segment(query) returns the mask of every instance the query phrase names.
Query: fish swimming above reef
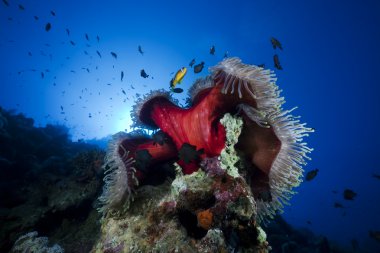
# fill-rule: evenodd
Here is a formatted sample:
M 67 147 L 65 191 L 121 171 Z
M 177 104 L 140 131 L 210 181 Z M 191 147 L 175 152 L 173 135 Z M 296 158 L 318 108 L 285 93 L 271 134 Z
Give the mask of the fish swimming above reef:
M 183 91 L 183 89 L 182 88 L 178 88 L 179 87 L 170 90 L 175 93 L 182 93 Z
M 283 50 L 281 43 L 276 38 L 272 37 L 271 40 L 270 40 L 274 50 L 275 49 L 278 47 L 280 50 Z
M 210 53 L 211 55 L 215 55 L 215 46 L 213 45 L 210 49 Z
M 227 58 L 228 56 L 228 51 L 225 51 L 223 58 Z
M 194 66 L 194 73 L 199 73 L 203 70 L 204 64 L 203 60 L 201 63 Z
M 50 12 L 52 16 L 56 16 L 56 13 L 54 11 L 50 11 Z
M 97 55 L 101 58 L 102 57 L 100 52 L 97 50 L 96 51 Z
M 141 77 L 146 78 L 150 77 L 149 76 L 145 71 L 143 68 L 140 72 Z
M 18 6 L 20 10 L 25 10 L 25 7 L 23 5 L 19 4 Z
M 3 0 L 3 3 L 7 6 L 9 6 L 9 2 L 7 0 Z
M 70 30 L 66 28 L 67 29 L 65 29 L 68 36 L 70 35 Z
M 52 24 L 48 23 L 45 25 L 45 29 L 47 32 L 50 31 L 51 27 L 51 25 Z
M 357 192 L 356 194 L 353 190 L 349 189 L 345 189 L 343 193 L 344 199 L 349 200 L 354 200 L 355 196 L 356 198 Z
M 193 58 L 189 64 L 190 68 L 191 66 L 192 68 L 195 63 L 195 57 L 194 60 Z
M 315 170 L 310 171 L 307 173 L 305 179 L 306 177 L 306 181 L 310 181 L 314 179 L 317 175 L 319 171 L 319 169 L 315 169 Z
M 175 88 L 177 84 L 182 82 L 183 79 L 187 72 L 187 68 L 185 67 L 181 67 L 183 68 L 179 69 L 171 80 L 170 83 L 170 88 L 173 89 Z
M 273 57 L 274 62 L 274 66 L 279 70 L 283 70 L 283 69 L 280 63 L 279 58 L 277 54 L 276 53 Z
M 141 46 L 139 44 L 138 49 L 139 52 L 142 56 L 144 53 L 142 50 Z

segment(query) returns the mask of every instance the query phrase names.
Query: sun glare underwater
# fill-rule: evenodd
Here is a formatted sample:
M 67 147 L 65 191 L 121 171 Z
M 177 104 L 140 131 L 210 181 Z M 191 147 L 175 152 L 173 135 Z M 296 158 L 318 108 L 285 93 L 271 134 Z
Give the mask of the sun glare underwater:
M 380 252 L 380 169 L 377 127 L 380 123 L 380 105 L 378 76 L 380 49 L 380 3 L 376 1 L 217 1 L 60 1 L 2 0 L 0 4 L 0 53 L 1 57 L 0 116 L 0 252 L 226 252 L 287 253 Z

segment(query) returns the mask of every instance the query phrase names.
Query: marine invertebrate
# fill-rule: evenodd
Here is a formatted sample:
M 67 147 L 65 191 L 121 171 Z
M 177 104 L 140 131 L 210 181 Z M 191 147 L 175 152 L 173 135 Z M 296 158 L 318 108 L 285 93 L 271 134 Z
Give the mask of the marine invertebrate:
M 37 231 L 33 231 L 26 234 L 18 238 L 15 243 L 12 249 L 11 250 L 12 253 L 31 252 L 52 253 L 62 253 L 65 251 L 57 244 L 55 244 L 51 247 L 48 246 L 48 238 L 46 237 L 36 237 L 38 236 L 38 232 Z
M 256 200 L 260 219 L 265 216 L 271 216 L 287 202 L 292 194 L 292 188 L 300 183 L 302 174 L 302 167 L 311 149 L 301 140 L 313 130 L 300 123 L 298 118 L 291 115 L 292 110 L 282 110 L 284 98 L 280 97 L 280 91 L 275 83 L 276 79 L 273 72 L 256 66 L 243 64 L 239 58 L 228 58 L 211 69 L 212 74 L 204 79 L 198 80 L 190 90 L 190 108 L 182 108 L 171 98 L 170 94 L 162 90 L 153 92 L 138 101 L 132 112 L 135 127 L 151 129 L 161 129 L 170 139 L 162 145 L 154 145 L 152 139 L 147 136 L 118 135 L 112 143 L 106 161 L 107 170 L 105 191 L 100 199 L 103 203 L 102 211 L 115 207 L 128 198 L 133 190 L 149 171 L 154 170 L 154 163 L 176 159 L 179 152 L 184 145 L 189 145 L 198 151 L 199 158 L 186 161 L 182 159 L 177 160 L 184 174 L 190 174 L 199 169 L 201 162 L 207 158 L 219 157 L 222 167 L 235 177 L 243 176 L 250 185 L 252 193 Z M 145 156 L 148 163 L 143 166 L 137 166 L 136 160 L 140 150 L 145 150 L 152 156 Z M 239 115 L 232 117 L 222 120 L 227 113 Z

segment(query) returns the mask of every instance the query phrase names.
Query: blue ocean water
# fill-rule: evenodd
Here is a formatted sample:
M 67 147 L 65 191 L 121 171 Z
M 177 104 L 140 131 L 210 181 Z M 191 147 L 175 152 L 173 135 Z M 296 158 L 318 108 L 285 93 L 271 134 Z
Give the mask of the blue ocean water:
M 315 179 L 301 184 L 289 207 L 285 207 L 284 218 L 295 227 L 304 227 L 345 245 L 350 245 L 352 239 L 358 240 L 361 248 L 370 252 L 379 252 L 380 243 L 369 236 L 369 230 L 380 230 L 380 180 L 372 176 L 380 173 L 380 135 L 376 132 L 380 121 L 380 108 L 378 72 L 380 65 L 380 1 L 206 1 L 78 1 L 4 1 L 0 2 L 0 47 L 1 63 L 0 106 L 6 109 L 14 109 L 34 119 L 37 127 L 49 123 L 67 125 L 73 140 L 99 139 L 131 127 L 130 112 L 135 99 L 153 89 L 169 89 L 169 82 L 175 72 L 195 58 L 197 64 L 204 61 L 206 66 L 200 74 L 189 71 L 179 86 L 186 91 L 196 79 L 208 75 L 207 69 L 222 60 L 225 54 L 238 57 L 248 64 L 262 64 L 276 72 L 280 89 L 287 102 L 284 107 L 288 109 L 299 106 L 294 113 L 316 131 L 306 140 L 314 150 L 310 155 L 312 159 L 304 169 L 308 171 L 318 168 L 319 172 Z M 358 194 L 353 200 L 345 200 L 342 193 L 346 189 L 351 189 Z M 282 42 L 283 50 L 273 49 L 270 40 L 274 36 Z M 272 56 L 278 54 L 283 70 L 275 69 Z M 185 104 L 185 92 L 173 96 Z M 139 73 L 144 68 L 149 78 L 142 78 Z M 215 45 L 215 56 L 208 52 Z M 345 208 L 334 208 L 336 202 Z M 143 53 L 138 51 L 140 45 Z

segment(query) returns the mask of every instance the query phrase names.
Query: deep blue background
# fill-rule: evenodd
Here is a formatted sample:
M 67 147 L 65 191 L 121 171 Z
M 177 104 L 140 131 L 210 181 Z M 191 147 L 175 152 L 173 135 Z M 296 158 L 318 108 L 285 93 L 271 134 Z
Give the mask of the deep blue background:
M 266 64 L 267 68 L 274 69 L 272 58 L 274 53 L 278 53 L 284 71 L 277 71 L 279 85 L 287 102 L 285 108 L 300 107 L 293 114 L 302 115 L 302 120 L 317 131 L 306 141 L 316 150 L 311 154 L 312 160 L 305 169 L 310 170 L 317 168 L 321 171 L 313 181 L 304 183 L 298 188 L 299 194 L 292 199 L 292 206 L 285 208 L 285 218 L 296 226 L 307 226 L 315 232 L 349 245 L 351 239 L 358 239 L 362 248 L 370 250 L 378 249 L 380 244 L 368 237 L 368 230 L 380 230 L 380 181 L 372 177 L 372 173 L 380 173 L 379 125 L 380 121 L 379 77 L 380 41 L 380 1 L 206 1 L 58 1 L 9 1 L 10 7 L 0 2 L 0 106 L 22 112 L 36 120 L 36 125 L 43 125 L 47 122 L 65 124 L 70 127 L 73 139 L 101 137 L 129 128 L 130 120 L 129 112 L 137 93 L 143 94 L 152 89 L 169 88 L 171 73 L 188 64 L 194 57 L 198 62 L 205 61 L 206 65 L 202 73 L 197 75 L 190 70 L 180 87 L 186 90 L 196 78 L 207 75 L 207 68 L 222 60 L 225 51 L 249 64 Z M 353 189 L 358 195 L 354 201 L 343 200 L 342 192 L 345 188 Z M 269 40 L 272 35 L 283 43 L 284 51 L 273 50 Z M 144 79 L 139 75 L 142 67 L 153 78 Z M 216 48 L 215 56 L 209 55 L 209 49 L 214 44 Z M 336 200 L 346 208 L 338 209 L 333 207 Z M 44 29 L 47 22 L 53 25 L 48 33 Z M 186 94 L 174 95 L 183 102 Z M 137 50 L 138 45 L 142 45 L 143 57 Z M 122 83 L 120 79 L 121 70 L 126 74 Z M 112 58 L 111 51 L 119 54 L 117 59 Z M 22 4 L 26 10 L 20 10 L 17 4 Z M 96 49 L 102 54 L 102 59 L 97 56 Z M 65 28 L 70 29 L 70 37 L 66 33 Z M 90 40 L 86 42 L 85 33 L 89 35 Z M 75 47 L 70 44 L 70 40 L 75 41 Z M 37 22 L 32 16 L 39 16 Z M 95 41 L 98 34 L 101 41 Z M 57 16 L 50 14 L 52 9 Z

